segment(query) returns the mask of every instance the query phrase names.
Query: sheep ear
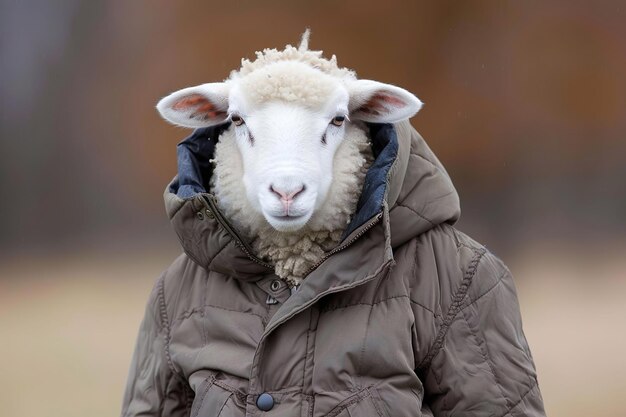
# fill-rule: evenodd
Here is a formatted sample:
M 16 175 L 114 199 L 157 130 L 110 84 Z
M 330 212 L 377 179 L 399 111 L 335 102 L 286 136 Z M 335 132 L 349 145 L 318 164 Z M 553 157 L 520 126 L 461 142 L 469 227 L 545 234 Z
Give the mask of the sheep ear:
M 210 83 L 183 89 L 173 93 L 166 97 L 160 100 L 156 107 L 162 117 L 171 123 L 179 126 L 193 128 L 206 127 L 222 123 L 228 118 L 228 104 L 229 86 L 224 83 Z
M 399 87 L 370 80 L 357 80 L 348 85 L 348 89 L 350 97 L 349 102 L 350 117 L 368 122 L 379 123 L 395 123 L 413 116 L 419 111 L 422 106 L 422 102 L 415 96 L 406 90 Z

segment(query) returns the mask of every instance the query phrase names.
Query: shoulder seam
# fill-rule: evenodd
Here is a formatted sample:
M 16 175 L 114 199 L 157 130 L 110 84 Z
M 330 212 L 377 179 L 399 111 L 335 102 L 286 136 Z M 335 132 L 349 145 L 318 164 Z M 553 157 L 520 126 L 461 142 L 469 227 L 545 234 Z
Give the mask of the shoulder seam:
M 428 353 L 418 365 L 416 370 L 424 371 L 429 367 L 432 360 L 437 354 L 443 346 L 444 339 L 450 326 L 462 308 L 464 300 L 475 275 L 478 269 L 478 265 L 483 258 L 487 251 L 485 247 L 478 249 L 474 249 L 474 255 L 469 264 L 459 288 L 453 296 L 453 300 L 444 317 L 444 320 Z

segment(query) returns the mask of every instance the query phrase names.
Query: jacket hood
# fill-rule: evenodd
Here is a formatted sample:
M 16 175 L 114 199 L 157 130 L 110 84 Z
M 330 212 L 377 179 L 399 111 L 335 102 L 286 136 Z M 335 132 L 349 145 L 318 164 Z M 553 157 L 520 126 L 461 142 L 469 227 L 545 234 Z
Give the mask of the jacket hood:
M 343 235 L 341 246 L 346 242 L 354 242 L 367 232 L 378 220 L 382 219 L 380 233 L 369 233 L 380 236 L 378 243 L 382 248 L 382 259 L 392 258 L 391 248 L 399 246 L 416 236 L 443 222 L 454 224 L 461 214 L 458 195 L 446 171 L 424 140 L 408 122 L 404 121 L 397 124 L 368 124 L 375 160 L 368 171 L 355 214 Z M 271 266 L 254 256 L 250 248 L 221 214 L 208 187 L 212 171 L 212 159 L 216 142 L 229 123 L 213 127 L 198 129 L 177 145 L 178 173 L 167 187 L 164 194 L 166 210 L 186 254 L 197 263 L 206 268 L 247 280 L 256 280 L 261 275 L 273 273 Z

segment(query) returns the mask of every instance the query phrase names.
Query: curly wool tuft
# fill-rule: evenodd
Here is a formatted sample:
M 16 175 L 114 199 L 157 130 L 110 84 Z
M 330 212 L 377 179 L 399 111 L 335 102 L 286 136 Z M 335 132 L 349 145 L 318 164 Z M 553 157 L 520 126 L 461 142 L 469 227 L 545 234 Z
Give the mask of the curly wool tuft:
M 232 71 L 227 81 L 237 83 L 251 102 L 258 105 L 277 99 L 287 102 L 295 102 L 311 107 L 318 108 L 326 102 L 336 88 L 338 82 L 348 82 L 356 79 L 356 73 L 350 69 L 339 67 L 335 54 L 329 59 L 323 58 L 323 51 L 314 51 L 308 50 L 308 39 L 309 31 L 306 31 L 298 48 L 288 45 L 282 50 L 268 48 L 256 53 L 256 60 L 242 59 L 240 69 Z
M 283 50 L 278 50 L 274 48 L 267 48 L 262 51 L 255 52 L 256 60 L 242 59 L 240 69 L 232 71 L 229 78 L 234 79 L 244 77 L 256 71 L 269 65 L 284 61 L 305 63 L 311 67 L 329 75 L 341 79 L 348 79 L 352 80 L 356 79 L 356 74 L 353 70 L 343 67 L 338 66 L 335 54 L 329 59 L 323 57 L 323 51 L 313 51 L 308 49 L 308 43 L 309 31 L 307 30 L 303 35 L 300 46 L 297 48 L 291 45 L 287 45 Z

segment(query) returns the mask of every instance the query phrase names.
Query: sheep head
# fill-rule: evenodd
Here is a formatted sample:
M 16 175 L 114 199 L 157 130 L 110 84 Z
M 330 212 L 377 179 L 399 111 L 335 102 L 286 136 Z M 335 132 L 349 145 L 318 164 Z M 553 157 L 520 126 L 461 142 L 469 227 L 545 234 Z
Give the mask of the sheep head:
M 258 53 L 255 61 L 242 60 L 242 67 L 223 82 L 205 84 L 180 90 L 162 99 L 157 106 L 158 111 L 168 121 L 178 126 L 198 128 L 230 122 L 242 167 L 242 180 L 248 201 L 257 214 L 261 214 L 274 229 L 283 232 L 297 231 L 306 224 L 327 199 L 333 178 L 333 164 L 342 164 L 335 156 L 346 136 L 352 130 L 359 128 L 360 122 L 393 123 L 412 117 L 423 105 L 413 94 L 399 87 L 370 80 L 359 80 L 353 71 L 338 67 L 334 55 L 330 60 L 322 57 L 320 51 L 308 51 L 308 30 L 298 48 L 289 45 L 282 51 L 267 49 Z

